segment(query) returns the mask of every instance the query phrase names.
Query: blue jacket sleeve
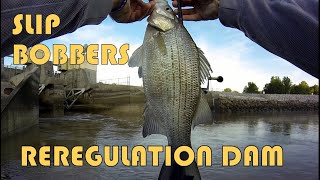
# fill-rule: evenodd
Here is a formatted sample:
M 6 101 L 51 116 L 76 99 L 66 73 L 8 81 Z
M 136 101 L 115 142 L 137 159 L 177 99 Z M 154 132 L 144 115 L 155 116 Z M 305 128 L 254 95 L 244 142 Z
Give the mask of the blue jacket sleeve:
M 76 30 L 76 29 L 85 25 L 93 24 L 99 24 L 107 17 L 111 10 L 112 6 L 112 0 L 1 0 L 1 57 L 9 55 L 13 53 L 13 44 L 23 44 L 29 47 L 39 43 L 44 40 L 70 33 Z M 60 25 L 56 28 L 52 28 L 52 35 L 43 34 L 39 35 L 35 34 L 31 35 L 24 30 L 18 35 L 12 35 L 12 30 L 15 26 L 13 22 L 14 18 L 18 14 L 31 14 L 32 21 L 32 27 L 35 27 L 35 19 L 36 14 L 41 14 L 44 18 L 50 14 L 57 14 L 60 18 Z M 44 28 L 44 19 L 42 23 Z
M 318 8 L 319 4 L 319 0 L 220 0 L 219 17 L 221 23 L 226 26 L 239 29 L 249 38 L 267 50 L 285 59 L 306 72 L 319 79 L 319 20 L 318 16 L 319 12 Z

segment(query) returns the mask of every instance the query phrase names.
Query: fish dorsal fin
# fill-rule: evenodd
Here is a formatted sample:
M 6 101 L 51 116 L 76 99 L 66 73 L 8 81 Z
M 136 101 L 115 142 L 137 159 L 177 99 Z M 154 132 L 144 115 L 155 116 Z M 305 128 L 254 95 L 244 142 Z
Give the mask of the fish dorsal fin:
M 141 67 L 144 60 L 144 52 L 143 45 L 140 46 L 140 47 L 135 50 L 129 60 L 128 65 L 130 67 Z
M 142 135 L 143 133 L 143 137 L 145 137 L 152 134 L 161 134 L 166 136 L 166 133 L 164 129 L 161 125 L 161 119 L 159 119 L 159 116 L 155 116 L 153 112 L 152 113 L 152 109 L 147 106 L 149 105 L 146 105 L 144 112 L 144 121 L 143 130 Z
M 196 48 L 198 49 L 199 58 L 200 62 L 200 82 L 203 83 L 204 83 L 205 80 L 209 77 L 210 77 L 210 72 L 212 72 L 212 70 L 210 64 L 207 59 L 204 55 L 204 53 L 200 48 Z
M 213 117 L 212 112 L 206 99 L 203 93 L 201 91 L 201 97 L 198 105 L 197 110 L 194 117 L 192 124 L 192 129 L 194 129 L 194 127 L 200 124 L 212 124 L 213 122 Z

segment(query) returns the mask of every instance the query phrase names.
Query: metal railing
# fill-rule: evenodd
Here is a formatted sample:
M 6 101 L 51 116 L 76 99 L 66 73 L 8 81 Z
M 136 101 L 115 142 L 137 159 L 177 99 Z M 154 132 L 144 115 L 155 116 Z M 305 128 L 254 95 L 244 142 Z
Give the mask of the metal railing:
M 111 79 L 108 79 L 100 80 L 99 83 L 108 84 L 124 85 L 128 85 L 129 87 L 130 83 L 130 76 L 126 77 L 118 78 Z
M 15 69 L 19 70 L 23 70 L 27 67 L 24 65 L 4 65 L 3 67 L 8 69 L 12 69 L 15 70 Z

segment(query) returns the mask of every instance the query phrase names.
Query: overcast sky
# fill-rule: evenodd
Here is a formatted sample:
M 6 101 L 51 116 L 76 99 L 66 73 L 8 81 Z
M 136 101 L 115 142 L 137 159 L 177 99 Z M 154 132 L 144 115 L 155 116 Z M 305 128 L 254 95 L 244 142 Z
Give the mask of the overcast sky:
M 214 21 L 196 22 L 185 22 L 185 26 L 198 46 L 204 51 L 205 55 L 209 61 L 213 70 L 212 76 L 218 76 L 220 75 L 224 77 L 224 81 L 220 83 L 213 81 L 210 85 L 210 90 L 221 90 L 228 88 L 242 92 L 244 87 L 248 82 L 255 82 L 261 91 L 265 84 L 270 81 L 271 76 L 288 76 L 293 82 L 297 84 L 304 80 L 310 85 L 319 84 L 317 79 L 301 70 L 285 60 L 272 54 L 250 40 L 243 33 L 236 29 L 225 27 L 221 24 L 219 20 Z M 146 20 L 129 24 L 119 24 L 113 21 L 109 17 L 99 25 L 92 25 L 83 27 L 72 33 L 53 39 L 42 42 L 51 48 L 54 43 L 63 44 L 114 44 L 119 48 L 122 44 L 129 43 L 130 46 L 129 55 L 138 47 L 142 44 L 147 23 Z M 126 65 L 98 65 L 97 81 L 110 80 L 116 83 L 118 82 L 117 78 L 123 78 L 130 77 L 130 84 L 142 86 L 142 80 L 138 78 L 137 68 L 130 68 Z M 5 64 L 10 64 L 13 62 L 8 58 L 6 58 Z M 126 81 L 126 79 L 120 79 L 120 81 Z

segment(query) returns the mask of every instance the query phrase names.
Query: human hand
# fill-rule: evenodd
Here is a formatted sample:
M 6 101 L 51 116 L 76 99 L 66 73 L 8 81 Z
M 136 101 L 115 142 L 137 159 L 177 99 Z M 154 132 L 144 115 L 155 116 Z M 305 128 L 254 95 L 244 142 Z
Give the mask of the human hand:
M 219 18 L 218 17 L 219 1 L 221 0 L 181 0 L 181 7 L 185 7 L 190 6 L 194 8 L 184 9 L 182 9 L 183 20 L 190 21 L 212 20 Z M 177 0 L 173 0 L 172 5 L 176 8 L 178 7 L 178 3 Z M 176 14 L 178 13 L 177 9 L 174 10 Z
M 126 5 L 125 3 L 124 7 L 117 11 L 113 12 L 110 13 L 110 15 L 116 22 L 123 23 L 128 23 L 137 21 L 141 20 L 147 16 L 148 15 L 150 15 L 155 5 L 155 1 L 154 0 L 150 0 L 149 3 L 142 2 L 144 1 L 142 0 L 127 0 Z M 113 9 L 115 9 L 120 6 L 123 0 L 113 0 Z

